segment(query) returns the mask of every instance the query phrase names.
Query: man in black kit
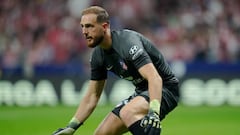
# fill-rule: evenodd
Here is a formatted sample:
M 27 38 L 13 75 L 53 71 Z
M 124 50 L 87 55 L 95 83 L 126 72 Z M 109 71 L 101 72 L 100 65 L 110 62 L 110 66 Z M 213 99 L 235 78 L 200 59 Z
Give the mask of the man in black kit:
M 91 114 L 95 108 L 102 92 L 107 78 L 107 73 L 109 70 L 121 78 L 131 81 L 136 86 L 135 93 L 124 100 L 109 113 L 96 130 L 94 134 L 97 135 L 120 135 L 129 131 L 134 135 L 160 135 L 161 131 L 160 121 L 177 106 L 179 97 L 178 80 L 172 72 L 169 66 L 157 48 L 149 40 L 139 33 L 129 30 L 125 30 L 111 31 L 110 27 L 109 16 L 104 8 L 97 6 L 91 6 L 83 11 L 82 14 L 80 23 L 82 28 L 82 32 L 86 39 L 87 46 L 94 49 L 90 62 L 91 64 L 91 77 L 87 92 L 85 96 L 82 100 L 75 114 L 68 124 L 65 128 L 61 128 L 54 132 L 53 135 L 73 135 L 76 130 L 80 127 Z

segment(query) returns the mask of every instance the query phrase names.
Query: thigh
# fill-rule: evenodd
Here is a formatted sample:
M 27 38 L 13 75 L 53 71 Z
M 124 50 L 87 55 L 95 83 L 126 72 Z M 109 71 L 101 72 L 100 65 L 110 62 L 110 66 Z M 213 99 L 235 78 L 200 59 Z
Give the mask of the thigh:
M 128 127 L 137 121 L 140 120 L 148 113 L 149 105 L 148 101 L 142 96 L 137 96 L 135 97 L 122 107 L 120 111 L 120 117 L 126 126 Z
M 113 113 L 111 111 L 104 119 L 98 127 L 95 132 L 95 135 L 121 135 L 129 130 L 127 128 L 124 124 L 120 118 Z

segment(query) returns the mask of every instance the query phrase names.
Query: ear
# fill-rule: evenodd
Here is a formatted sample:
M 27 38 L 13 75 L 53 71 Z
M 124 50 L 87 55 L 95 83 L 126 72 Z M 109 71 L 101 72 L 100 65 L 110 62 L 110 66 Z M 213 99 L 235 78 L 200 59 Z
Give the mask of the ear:
M 103 28 L 105 29 L 109 28 L 109 23 L 106 23 L 106 22 L 102 24 Z

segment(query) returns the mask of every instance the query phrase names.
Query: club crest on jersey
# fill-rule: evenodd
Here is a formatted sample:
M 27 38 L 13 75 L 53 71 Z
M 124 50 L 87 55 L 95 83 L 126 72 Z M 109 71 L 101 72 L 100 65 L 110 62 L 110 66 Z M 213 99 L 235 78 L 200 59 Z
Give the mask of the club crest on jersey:
M 138 47 L 138 46 L 135 45 L 131 47 L 129 51 L 129 53 L 132 57 L 132 60 L 134 60 L 143 53 L 143 49 Z

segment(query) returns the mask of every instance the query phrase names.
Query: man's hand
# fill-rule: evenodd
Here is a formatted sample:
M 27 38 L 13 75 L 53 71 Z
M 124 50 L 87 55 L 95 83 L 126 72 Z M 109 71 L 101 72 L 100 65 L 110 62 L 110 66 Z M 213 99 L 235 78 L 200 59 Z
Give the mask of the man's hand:
M 155 112 L 151 111 L 142 119 L 141 124 L 141 125 L 144 129 L 144 132 L 148 134 L 146 135 L 160 135 L 161 131 L 160 120 L 158 114 Z
M 52 135 L 73 135 L 74 133 L 83 123 L 80 123 L 76 118 L 72 118 L 68 125 L 64 128 L 60 128 L 53 133 Z
M 159 101 L 155 100 L 154 100 L 150 102 L 150 108 L 148 114 L 143 118 L 141 122 L 141 126 L 144 128 L 144 132 L 148 135 L 160 135 L 161 131 L 160 119 L 159 117 L 160 105 Z
M 60 128 L 51 135 L 73 135 L 75 131 L 75 129 L 68 127 L 64 127 L 66 128 Z

